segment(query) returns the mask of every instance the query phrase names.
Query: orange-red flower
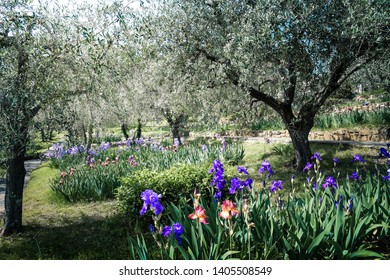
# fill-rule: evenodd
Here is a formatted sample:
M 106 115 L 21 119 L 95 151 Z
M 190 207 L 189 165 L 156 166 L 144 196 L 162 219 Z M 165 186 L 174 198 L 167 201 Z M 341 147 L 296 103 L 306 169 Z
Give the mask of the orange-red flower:
M 204 224 L 208 224 L 207 220 L 206 211 L 201 206 L 197 206 L 194 213 L 191 214 L 187 217 L 194 220 L 197 219 L 199 219 L 199 222 Z
M 236 207 L 233 202 L 229 200 L 225 200 L 222 204 L 222 212 L 218 215 L 224 219 L 229 219 L 236 215 L 240 212 Z

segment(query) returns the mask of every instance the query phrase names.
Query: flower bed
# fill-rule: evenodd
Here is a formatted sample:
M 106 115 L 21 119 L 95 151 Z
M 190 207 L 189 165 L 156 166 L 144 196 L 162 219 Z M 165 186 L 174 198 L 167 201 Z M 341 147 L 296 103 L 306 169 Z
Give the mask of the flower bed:
M 284 183 L 280 180 L 271 180 L 274 173 L 269 162 L 264 161 L 258 170 L 262 175 L 262 186 L 259 190 L 252 188 L 252 179 L 245 167 L 238 166 L 236 177 L 227 179 L 223 164 L 216 159 L 209 172 L 213 177 L 210 187 L 211 198 L 205 191 L 194 190 L 192 197 L 193 203 L 171 203 L 161 195 L 149 189 L 141 194 L 144 205 L 140 213 L 143 217 L 150 210 L 150 233 L 156 242 L 155 244 L 146 244 L 143 235 L 129 238 L 131 259 L 142 259 L 158 258 L 165 259 L 192 259 L 196 260 L 237 258 L 242 259 L 335 259 L 384 258 L 378 245 L 389 238 L 390 210 L 390 170 L 383 172 L 378 166 L 373 174 L 366 169 L 366 161 L 359 153 L 350 160 L 356 164 L 356 171 L 345 178 L 340 178 L 335 174 L 325 174 L 321 169 L 322 156 L 316 152 L 303 171 L 307 173 L 307 181 L 304 185 L 305 191 L 301 196 L 290 194 L 286 199 L 279 195 Z M 381 149 L 380 154 L 384 157 L 390 157 L 386 149 Z M 336 169 L 338 161 L 336 157 L 333 161 Z

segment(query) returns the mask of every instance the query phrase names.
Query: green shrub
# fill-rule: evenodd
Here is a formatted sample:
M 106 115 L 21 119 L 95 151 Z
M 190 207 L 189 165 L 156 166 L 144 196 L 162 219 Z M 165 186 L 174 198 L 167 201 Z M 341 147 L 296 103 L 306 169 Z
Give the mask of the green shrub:
M 207 172 L 207 165 L 178 165 L 164 171 L 158 171 L 146 169 L 136 171 L 130 176 L 121 178 L 121 185 L 116 192 L 119 208 L 129 214 L 138 216 L 142 205 L 140 198 L 142 191 L 146 189 L 152 189 L 163 196 L 162 201 L 179 202 L 180 198 L 188 198 L 190 193 L 191 193 L 196 189 L 206 189 L 209 176 Z
M 210 184 L 212 179 L 212 175 L 207 173 L 212 163 L 198 165 L 191 165 L 181 164 L 163 171 L 156 171 L 145 169 L 136 171 L 127 177 L 121 178 L 122 185 L 117 189 L 116 196 L 118 200 L 119 208 L 127 214 L 138 216 L 142 205 L 140 194 L 146 189 L 152 189 L 156 192 L 162 195 L 162 201 L 177 204 L 181 201 L 187 202 L 195 189 L 204 193 L 209 193 L 211 189 Z M 231 178 L 235 172 L 233 167 L 225 167 L 227 178 Z

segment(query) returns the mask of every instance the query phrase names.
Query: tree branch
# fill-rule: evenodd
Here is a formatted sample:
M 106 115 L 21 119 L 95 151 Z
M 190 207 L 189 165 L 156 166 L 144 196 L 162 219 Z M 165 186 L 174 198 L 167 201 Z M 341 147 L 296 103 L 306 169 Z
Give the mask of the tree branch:
M 225 72 L 229 80 L 235 85 L 249 92 L 249 95 L 256 100 L 261 101 L 265 103 L 271 107 L 280 114 L 282 115 L 281 112 L 286 109 L 289 105 L 263 92 L 260 88 L 258 89 L 250 86 L 248 87 L 239 83 L 239 73 L 231 69 L 230 62 L 223 61 L 217 57 L 209 53 L 203 48 L 196 48 L 201 53 L 210 61 L 215 63 L 219 63 L 224 65 L 228 68 Z M 265 80 L 260 86 L 268 82 L 272 80 Z

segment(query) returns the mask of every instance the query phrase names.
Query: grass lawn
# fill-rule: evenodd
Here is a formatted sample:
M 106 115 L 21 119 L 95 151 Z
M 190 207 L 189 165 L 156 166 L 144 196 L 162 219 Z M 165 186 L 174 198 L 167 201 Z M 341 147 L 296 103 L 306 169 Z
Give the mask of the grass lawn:
M 23 215 L 24 231 L 17 235 L 5 238 L 0 238 L 0 259 L 129 259 L 129 254 L 127 240 L 127 233 L 133 234 L 137 232 L 137 225 L 129 225 L 125 218 L 116 209 L 116 200 L 98 202 L 69 204 L 57 198 L 49 187 L 48 181 L 60 172 L 45 163 L 33 172 L 31 179 L 24 193 L 24 211 Z M 243 165 L 247 167 L 255 182 L 255 186 L 260 187 L 262 178 L 257 170 L 265 158 L 269 160 L 275 172 L 273 179 L 284 181 L 282 194 L 286 195 L 291 192 L 304 193 L 302 181 L 306 180 L 306 174 L 294 170 L 289 163 L 291 151 L 287 150 L 286 154 L 276 155 L 273 150 L 274 144 L 245 143 L 245 155 Z M 323 170 L 331 170 L 333 166 L 332 157 L 340 157 L 343 176 L 355 169 L 351 161 L 354 154 L 359 153 L 366 159 L 370 166 L 378 154 L 378 149 L 332 145 L 317 144 L 312 146 L 312 152 L 321 152 Z M 293 187 L 290 182 L 292 174 L 296 176 Z

